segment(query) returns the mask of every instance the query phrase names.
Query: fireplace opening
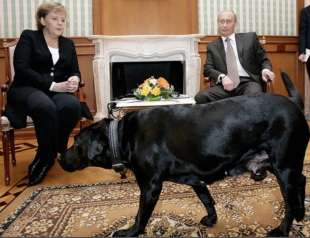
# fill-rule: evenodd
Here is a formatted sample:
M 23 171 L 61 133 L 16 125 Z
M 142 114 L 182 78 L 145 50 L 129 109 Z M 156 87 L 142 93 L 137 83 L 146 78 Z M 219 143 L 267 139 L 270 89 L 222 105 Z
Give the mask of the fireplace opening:
M 162 77 L 166 78 L 168 82 L 174 86 L 176 92 L 183 94 L 185 93 L 184 72 L 185 62 L 181 61 L 160 61 L 156 62 L 115 62 L 111 63 L 111 94 L 112 100 L 119 99 L 124 97 L 133 96 L 133 90 L 139 86 L 146 79 L 152 76 L 156 77 L 154 78 Z

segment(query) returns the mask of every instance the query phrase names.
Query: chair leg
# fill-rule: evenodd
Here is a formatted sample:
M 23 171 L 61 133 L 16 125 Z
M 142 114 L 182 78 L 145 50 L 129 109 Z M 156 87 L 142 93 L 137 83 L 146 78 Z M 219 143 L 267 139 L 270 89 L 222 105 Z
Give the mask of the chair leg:
M 83 119 L 79 121 L 80 129 L 81 131 L 86 125 L 87 120 L 83 120 Z
M 10 183 L 10 173 L 9 152 L 9 142 L 10 136 L 9 131 L 3 131 L 2 138 L 3 153 L 4 165 L 4 176 L 5 184 L 7 187 Z
M 16 164 L 15 149 L 15 142 L 14 129 L 12 129 L 9 131 L 10 143 L 10 147 L 12 160 L 12 164 L 15 168 Z

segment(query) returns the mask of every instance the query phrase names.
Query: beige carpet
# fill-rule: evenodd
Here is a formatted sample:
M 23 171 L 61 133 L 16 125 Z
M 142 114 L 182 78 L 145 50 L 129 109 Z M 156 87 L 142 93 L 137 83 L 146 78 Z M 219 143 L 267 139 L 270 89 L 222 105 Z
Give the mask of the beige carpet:
M 159 202 L 146 228 L 144 236 L 184 237 L 245 236 L 265 236 L 266 232 L 278 225 L 283 214 L 283 204 L 278 187 L 273 176 L 269 175 L 263 182 L 255 182 L 249 179 L 249 174 L 237 177 L 229 178 L 210 186 L 210 190 L 216 202 L 216 207 L 218 214 L 218 223 L 212 228 L 207 228 L 199 224 L 200 220 L 206 213 L 204 208 L 190 187 L 167 182 L 164 186 Z M 7 237 L 34 236 L 77 236 L 81 237 L 98 236 L 109 236 L 115 230 L 127 227 L 134 222 L 138 204 L 139 190 L 133 178 L 124 181 L 109 182 L 91 185 L 74 185 L 47 187 L 39 188 L 30 195 L 17 210 L 0 225 L 0 235 Z M 308 195 L 306 201 L 306 216 L 303 222 L 294 223 L 291 235 L 302 237 L 310 237 L 310 209 L 309 184 L 307 184 Z M 305 165 L 305 174 L 310 182 L 310 165 Z

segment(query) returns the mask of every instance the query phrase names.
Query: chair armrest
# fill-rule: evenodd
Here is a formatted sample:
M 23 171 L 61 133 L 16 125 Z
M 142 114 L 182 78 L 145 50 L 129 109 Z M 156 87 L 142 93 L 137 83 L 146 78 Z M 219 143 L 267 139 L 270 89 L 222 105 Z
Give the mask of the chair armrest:
M 79 83 L 79 88 L 83 88 L 85 85 L 85 83 L 82 79 Z
M 2 101 L 1 109 L 1 113 L 0 111 L 1 117 L 4 113 L 4 112 L 7 102 L 7 93 L 9 89 L 10 83 L 10 81 L 7 81 L 7 82 L 1 85 L 1 103 Z
M 77 91 L 75 93 L 76 97 L 81 101 L 84 101 L 85 97 L 85 95 L 83 91 L 84 85 L 85 87 L 85 83 L 82 79 L 79 83 L 79 87 Z
M 209 89 L 211 87 L 214 86 L 214 82 L 208 77 L 204 77 L 204 81 L 208 86 Z

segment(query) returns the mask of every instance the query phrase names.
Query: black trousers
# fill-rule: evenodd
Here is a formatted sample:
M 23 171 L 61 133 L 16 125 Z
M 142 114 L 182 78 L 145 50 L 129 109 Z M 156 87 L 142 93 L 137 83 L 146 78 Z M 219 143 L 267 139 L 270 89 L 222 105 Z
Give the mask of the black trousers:
M 33 87 L 19 87 L 11 90 L 9 97 L 10 102 L 16 105 L 24 107 L 27 113 L 33 120 L 38 144 L 38 148 L 36 156 L 41 160 L 48 162 L 55 159 L 57 152 L 62 153 L 66 150 L 68 141 L 70 134 L 80 118 L 81 109 L 79 100 L 74 95 L 67 93 L 44 92 Z
M 195 100 L 197 104 L 201 104 L 219 100 L 230 97 L 244 95 L 254 95 L 260 93 L 264 92 L 263 91 L 262 85 L 254 81 L 241 81 L 237 88 L 231 91 L 225 91 L 223 87 L 221 84 L 213 86 L 206 90 L 198 93 L 195 97 Z

